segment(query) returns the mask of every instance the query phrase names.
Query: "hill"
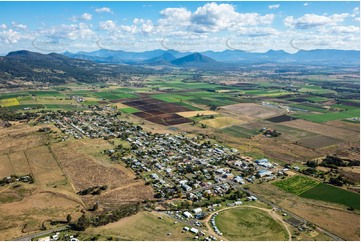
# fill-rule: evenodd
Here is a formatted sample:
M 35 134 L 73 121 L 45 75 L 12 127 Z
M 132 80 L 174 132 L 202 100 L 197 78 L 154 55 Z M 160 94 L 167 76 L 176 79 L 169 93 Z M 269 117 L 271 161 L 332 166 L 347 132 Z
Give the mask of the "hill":
M 86 60 L 71 58 L 57 53 L 44 54 L 23 50 L 11 52 L 5 56 L 0 58 L 0 79 L 8 83 L 15 81 L 20 85 L 25 82 L 56 84 L 63 84 L 69 82 L 79 82 L 90 83 L 109 79 L 110 78 L 118 78 L 122 75 L 126 74 L 143 73 L 151 73 L 155 71 L 145 68 L 120 65 L 107 65 L 99 64 Z

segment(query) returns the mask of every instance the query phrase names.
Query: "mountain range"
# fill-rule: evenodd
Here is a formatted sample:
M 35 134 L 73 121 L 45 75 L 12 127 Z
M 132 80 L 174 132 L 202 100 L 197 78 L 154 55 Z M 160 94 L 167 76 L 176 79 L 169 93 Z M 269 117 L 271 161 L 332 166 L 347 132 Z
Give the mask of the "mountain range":
M 131 52 L 101 49 L 93 52 L 81 52 L 75 53 L 65 52 L 64 55 L 69 57 L 94 61 L 104 63 L 115 63 L 144 65 L 189 66 L 196 64 L 202 63 L 202 66 L 213 66 L 216 62 L 221 63 L 233 64 L 271 63 L 304 64 L 335 65 L 358 65 L 360 58 L 360 52 L 352 50 L 316 49 L 318 50 L 301 50 L 293 54 L 288 53 L 282 50 L 277 51 L 271 50 L 264 53 L 257 53 L 238 50 L 225 50 L 220 52 L 208 51 L 196 53 L 190 52 L 179 52 L 175 50 L 157 50 L 141 52 Z M 188 57 L 182 60 L 180 58 Z

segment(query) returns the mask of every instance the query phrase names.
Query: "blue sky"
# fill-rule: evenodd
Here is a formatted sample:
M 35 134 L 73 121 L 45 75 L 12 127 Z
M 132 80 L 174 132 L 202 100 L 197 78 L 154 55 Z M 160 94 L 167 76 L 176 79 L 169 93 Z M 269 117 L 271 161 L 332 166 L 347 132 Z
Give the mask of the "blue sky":
M 312 2 L 300 1 L 286 2 L 282 1 L 248 2 L 157 2 L 148 1 L 144 2 L 0 2 L 0 53 L 6 53 L 10 51 L 22 49 L 44 52 L 61 52 L 66 50 L 71 52 L 96 50 L 100 48 L 131 51 L 140 51 L 156 49 L 175 49 L 181 51 L 203 51 L 208 50 L 221 51 L 225 49 L 238 49 L 255 52 L 264 52 L 271 49 L 295 52 L 301 49 L 318 49 L 322 48 L 347 49 L 359 49 L 360 20 L 359 15 L 359 2 Z

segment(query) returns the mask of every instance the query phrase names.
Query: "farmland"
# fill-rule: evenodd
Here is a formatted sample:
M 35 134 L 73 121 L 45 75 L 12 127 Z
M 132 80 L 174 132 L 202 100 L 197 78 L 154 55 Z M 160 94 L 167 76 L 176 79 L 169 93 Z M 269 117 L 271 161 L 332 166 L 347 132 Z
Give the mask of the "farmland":
M 330 202 L 342 204 L 359 210 L 360 208 L 360 198 L 359 194 L 358 194 L 351 192 L 325 184 L 321 183 L 319 184 L 318 184 L 312 188 L 306 191 L 301 194 L 302 197 Z
M 301 197 L 313 199 L 342 204 L 346 206 L 352 207 L 356 209 L 360 209 L 360 198 L 359 194 L 348 191 L 332 186 L 325 184 L 304 176 L 297 175 L 284 180 L 273 182 L 273 186 L 274 185 L 288 192 L 301 196 Z
M 273 184 L 282 189 L 286 191 L 294 194 L 299 195 L 309 190 L 313 187 L 320 183 L 310 178 L 308 178 L 304 176 L 297 175 L 292 177 L 288 179 L 283 180 L 274 182 Z

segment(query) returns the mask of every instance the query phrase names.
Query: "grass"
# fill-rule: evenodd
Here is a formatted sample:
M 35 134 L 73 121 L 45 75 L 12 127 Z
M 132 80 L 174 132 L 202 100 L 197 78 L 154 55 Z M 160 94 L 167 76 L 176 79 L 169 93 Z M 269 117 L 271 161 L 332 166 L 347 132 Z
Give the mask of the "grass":
M 223 234 L 224 237 L 232 241 L 236 240 L 241 241 L 258 241 L 271 240 L 275 241 L 280 240 L 287 240 L 287 235 L 285 230 L 282 225 L 277 222 L 265 212 L 255 208 L 243 208 L 241 207 L 227 210 L 220 212 L 216 219 L 216 224 L 218 228 Z
M 310 121 L 317 122 L 322 123 L 320 122 L 325 122 L 329 121 L 338 120 L 349 118 L 358 117 L 360 116 L 360 110 L 358 109 L 354 109 L 350 110 L 341 112 L 336 112 L 320 114 L 303 114 L 295 115 L 296 117 Z
M 287 179 L 274 182 L 273 181 L 273 185 L 275 185 L 280 188 L 286 191 L 294 194 L 299 195 L 309 190 L 318 184 L 319 184 L 319 182 L 312 179 L 304 176 L 297 175 Z
M 141 112 L 141 111 L 135 108 L 130 107 L 128 108 L 121 108 L 120 111 L 124 113 L 131 114 L 132 113 Z
M 319 184 L 315 186 L 307 191 L 301 194 L 301 197 L 319 200 L 329 202 L 337 203 L 342 204 L 355 209 L 360 209 L 360 196 L 359 194 L 348 191 L 329 185 L 323 183 L 319 183 Z
M 8 99 L 4 99 L 0 100 L 0 106 L 7 107 L 12 106 L 16 106 L 20 104 L 18 100 L 15 98 L 6 98 Z
M 100 234 L 99 240 L 103 240 L 103 241 L 112 236 L 114 240 L 147 241 L 162 241 L 166 240 L 173 241 L 182 241 L 187 240 L 188 237 L 195 237 L 190 232 L 182 233 L 182 229 L 184 225 L 179 222 L 175 224 L 173 219 L 169 218 L 167 215 L 145 212 L 141 212 L 133 216 L 124 218 L 117 222 L 95 228 L 91 228 L 81 234 L 80 239 L 83 240 L 90 240 L 94 234 Z M 162 219 L 157 218 L 162 216 Z M 170 235 L 166 234 L 170 233 Z

